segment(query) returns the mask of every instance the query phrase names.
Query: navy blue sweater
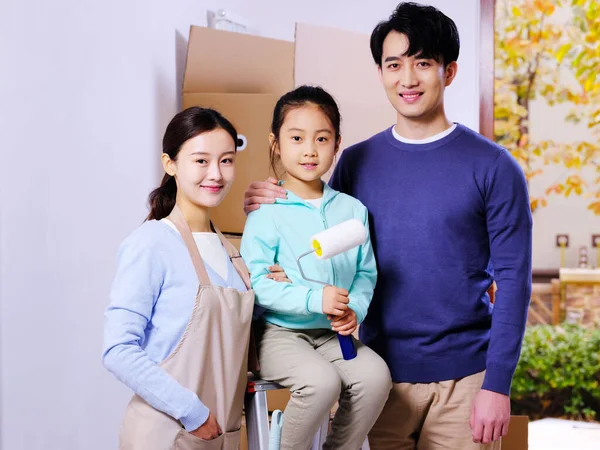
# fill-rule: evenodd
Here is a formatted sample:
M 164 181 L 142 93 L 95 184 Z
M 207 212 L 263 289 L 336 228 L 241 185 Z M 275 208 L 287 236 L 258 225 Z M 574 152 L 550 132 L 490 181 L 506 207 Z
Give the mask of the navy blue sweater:
M 457 379 L 487 369 L 482 388 L 509 395 L 512 379 L 519 357 L 531 293 L 531 268 L 532 222 L 525 176 L 514 158 L 503 148 L 460 124 L 447 136 L 429 144 L 407 144 L 394 139 L 391 128 L 343 151 L 330 183 L 332 187 L 359 199 L 369 209 L 371 232 L 379 273 L 373 300 L 360 331 L 361 339 L 385 359 L 395 382 L 423 383 Z M 495 303 L 491 304 L 487 291 L 494 279 L 498 286 Z

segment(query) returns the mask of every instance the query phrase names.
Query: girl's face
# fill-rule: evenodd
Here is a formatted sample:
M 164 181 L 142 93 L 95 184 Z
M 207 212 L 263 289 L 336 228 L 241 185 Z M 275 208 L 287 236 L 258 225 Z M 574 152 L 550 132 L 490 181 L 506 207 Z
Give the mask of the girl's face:
M 163 166 L 166 172 L 175 177 L 177 184 L 177 195 L 197 206 L 209 208 L 219 205 L 229 190 L 234 180 L 235 143 L 229 133 L 221 128 L 202 134 L 188 140 L 182 145 L 175 161 L 171 160 L 167 154 L 162 155 Z
M 308 104 L 301 107 L 293 108 L 287 112 L 281 127 L 275 151 L 280 157 L 282 165 L 288 177 L 305 182 L 310 182 L 321 179 L 321 176 L 327 172 L 333 163 L 334 157 L 339 147 L 339 142 L 336 138 L 335 131 L 329 119 L 317 105 Z M 272 142 L 276 139 L 272 134 L 270 138 Z

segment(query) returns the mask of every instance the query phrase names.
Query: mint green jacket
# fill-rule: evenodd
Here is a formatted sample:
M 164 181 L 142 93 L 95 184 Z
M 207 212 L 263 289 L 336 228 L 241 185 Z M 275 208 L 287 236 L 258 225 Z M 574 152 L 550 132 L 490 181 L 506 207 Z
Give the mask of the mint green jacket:
M 277 199 L 276 204 L 264 204 L 257 210 L 248 214 L 241 245 L 241 254 L 249 269 L 257 304 L 267 309 L 264 315 L 266 321 L 284 327 L 294 329 L 330 329 L 331 325 L 322 309 L 323 286 L 303 279 L 298 267 L 297 258 L 311 249 L 311 237 L 315 234 L 342 222 L 354 218 L 363 222 L 368 229 L 368 211 L 357 199 L 336 191 L 325 184 L 321 207 L 317 208 L 287 190 L 287 199 Z M 349 291 L 349 306 L 356 313 L 358 324 L 364 320 L 372 298 L 377 276 L 377 269 L 369 236 L 364 244 L 327 260 L 318 260 L 313 253 L 301 259 L 302 268 L 306 277 L 322 281 Z M 277 282 L 267 278 L 268 268 L 278 263 L 285 271 L 292 283 Z

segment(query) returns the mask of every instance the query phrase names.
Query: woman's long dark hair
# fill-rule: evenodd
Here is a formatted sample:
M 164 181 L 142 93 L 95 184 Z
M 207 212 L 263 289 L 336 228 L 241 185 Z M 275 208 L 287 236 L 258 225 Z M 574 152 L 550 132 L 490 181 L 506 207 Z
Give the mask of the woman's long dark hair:
M 236 130 L 230 122 L 218 112 L 212 109 L 197 107 L 191 107 L 174 116 L 168 125 L 164 134 L 162 146 L 163 152 L 169 156 L 171 160 L 175 161 L 182 146 L 186 141 L 199 135 L 221 128 L 230 134 L 236 146 L 238 139 Z M 150 212 L 146 220 L 159 220 L 169 215 L 175 205 L 177 192 L 177 188 L 175 178 L 169 174 L 165 174 L 159 187 L 152 191 L 149 197 Z

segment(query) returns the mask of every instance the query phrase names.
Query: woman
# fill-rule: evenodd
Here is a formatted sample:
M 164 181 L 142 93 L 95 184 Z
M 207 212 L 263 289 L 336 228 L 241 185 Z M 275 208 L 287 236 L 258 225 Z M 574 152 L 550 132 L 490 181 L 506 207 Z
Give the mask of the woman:
M 167 127 L 163 141 L 162 165 L 166 173 L 161 184 L 150 196 L 151 211 L 146 221 L 123 242 L 119 251 L 117 271 L 111 292 L 111 302 L 106 311 L 103 362 L 106 368 L 136 393 L 126 411 L 120 434 L 121 450 L 212 449 L 238 449 L 243 399 L 246 384 L 248 343 L 255 294 L 249 289 L 248 272 L 237 251 L 210 222 L 210 210 L 220 204 L 234 181 L 237 134 L 230 122 L 214 110 L 192 107 L 176 115 Z

